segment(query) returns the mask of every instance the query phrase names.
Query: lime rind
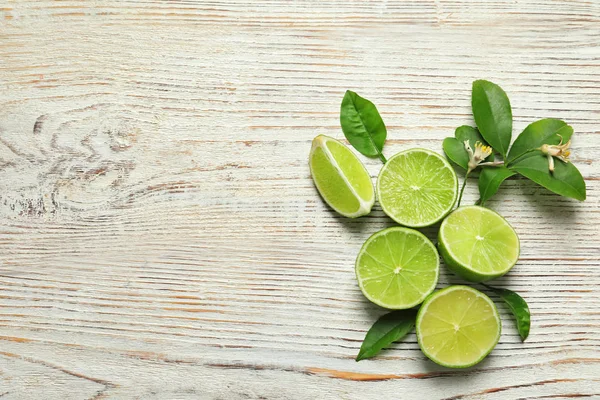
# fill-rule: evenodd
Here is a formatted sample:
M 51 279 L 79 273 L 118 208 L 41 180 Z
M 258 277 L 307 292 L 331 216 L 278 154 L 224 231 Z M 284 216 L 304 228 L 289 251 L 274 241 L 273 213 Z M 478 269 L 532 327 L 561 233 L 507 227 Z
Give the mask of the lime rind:
M 513 227 L 499 214 L 487 208 L 476 206 L 464 206 L 457 209 L 442 222 L 438 235 L 438 248 L 448 268 L 454 273 L 469 281 L 476 282 L 482 282 L 497 278 L 504 275 L 510 271 L 518 261 L 520 253 L 520 241 Z M 452 242 L 448 236 L 457 234 L 451 229 L 465 231 L 478 227 L 477 222 L 481 223 L 481 218 L 477 221 L 469 220 L 468 216 L 461 215 L 473 210 L 478 210 L 482 216 L 487 213 L 487 217 L 498 222 L 492 226 L 488 226 L 482 237 L 488 236 L 493 238 L 498 232 L 505 237 L 498 237 L 494 240 L 495 246 L 488 246 L 487 254 L 482 250 L 482 254 L 470 255 L 470 262 L 461 261 L 464 257 L 459 256 L 456 252 L 457 242 Z M 505 261 L 506 266 L 501 269 L 494 269 L 488 264 L 492 260 Z M 502 241 L 513 240 L 514 244 L 510 247 Z M 476 242 L 470 250 L 475 251 Z M 484 256 L 490 259 L 483 262 Z M 474 264 L 478 264 L 479 268 L 475 268 Z M 508 252 L 513 252 L 512 256 Z
M 490 354 L 500 340 L 502 325 L 497 308 L 493 301 L 483 293 L 468 286 L 460 285 L 454 285 L 435 292 L 430 295 L 425 299 L 418 312 L 416 320 L 416 334 L 419 345 L 423 353 L 432 361 L 439 365 L 450 368 L 467 368 L 477 364 Z M 488 348 L 482 349 L 477 347 L 475 343 L 471 342 L 472 347 L 468 349 L 457 349 L 460 351 L 470 350 L 472 354 L 473 347 L 479 352 L 476 357 L 469 361 L 458 364 L 456 363 L 449 363 L 444 361 L 438 357 L 439 351 L 435 354 L 431 354 L 428 350 L 425 338 L 436 335 L 442 335 L 448 332 L 435 332 L 424 337 L 422 327 L 423 321 L 430 306 L 439 297 L 447 295 L 458 290 L 462 290 L 470 293 L 486 302 L 492 311 L 492 316 L 476 321 L 483 322 L 493 318 L 496 322 L 497 329 L 494 336 L 488 345 Z M 463 327 L 463 329 L 472 326 L 476 332 L 476 323 L 471 322 Z M 468 308 L 463 315 L 464 318 L 470 310 Z M 447 307 L 452 307 L 450 303 L 446 302 Z M 482 334 L 479 330 L 477 333 Z M 449 342 L 446 342 L 444 346 Z
M 419 148 L 413 148 L 398 153 L 389 159 L 381 170 L 378 177 L 376 187 L 376 193 L 382 208 L 385 213 L 396 222 L 402 225 L 413 228 L 420 228 L 430 226 L 438 222 L 450 213 L 458 197 L 458 179 L 454 170 L 448 161 L 436 152 L 427 149 Z M 441 163 L 442 169 L 438 172 L 446 170 L 450 176 L 452 181 L 452 188 L 442 188 L 446 191 L 452 190 L 452 199 L 445 204 L 441 204 L 434 198 L 427 204 L 430 208 L 439 208 L 433 217 L 422 220 L 414 221 L 415 210 L 411 210 L 410 216 L 402 215 L 394 209 L 393 205 L 388 204 L 387 196 L 382 195 L 382 188 L 384 177 L 388 170 L 394 164 L 394 160 L 401 157 L 409 156 L 414 153 L 422 153 L 430 157 L 435 157 L 438 162 Z M 408 165 L 411 170 L 407 172 L 406 176 L 416 176 L 423 165 L 412 166 Z M 418 182 L 418 186 L 429 185 L 437 185 L 436 174 L 425 182 Z M 398 192 L 389 198 L 391 203 L 392 198 L 398 203 Z M 401 181 L 401 176 L 392 178 Z M 430 190 L 439 190 L 440 188 L 434 187 Z
M 313 180 L 319 192 L 328 205 L 341 215 L 351 218 L 356 218 L 368 214 L 371 210 L 375 200 L 375 191 L 368 172 L 360 160 L 348 149 L 340 142 L 330 137 L 323 135 L 319 135 L 313 140 L 309 158 L 309 166 Z M 348 211 L 337 205 L 326 195 L 327 191 L 325 184 L 316 178 L 318 173 L 314 170 L 312 161 L 317 151 L 322 152 L 343 181 L 348 190 L 357 202 L 357 206 L 355 211 Z M 359 190 L 363 193 L 363 197 L 341 168 L 328 145 L 331 141 L 342 146 L 348 152 L 347 156 L 350 161 L 354 163 L 353 170 L 355 176 L 351 177 L 355 181 L 359 179 L 368 180 L 370 186 L 369 197 L 365 198 L 364 194 L 365 190 Z
M 365 297 L 375 304 L 388 309 L 406 309 L 411 308 L 423 302 L 426 297 L 433 292 L 438 281 L 440 261 L 438 251 L 428 238 L 420 232 L 409 228 L 401 227 L 391 227 L 375 233 L 366 240 L 358 254 L 355 265 L 356 276 L 360 288 Z M 384 290 L 394 289 L 393 284 L 401 296 L 403 290 L 413 295 L 412 301 L 391 303 L 381 299 L 385 293 L 379 293 L 379 297 L 366 288 L 366 283 L 374 279 L 384 279 L 393 274 Z M 382 255 L 371 253 L 369 249 L 375 241 L 382 238 L 386 240 L 385 246 L 392 263 Z M 405 240 L 397 247 L 388 241 L 387 234 L 402 233 L 406 235 Z M 417 249 L 407 249 L 405 244 L 409 236 L 414 236 L 422 245 Z M 375 270 L 375 277 L 369 276 L 363 272 L 363 267 L 370 263 L 367 269 Z M 403 265 L 397 273 L 395 267 L 399 264 Z M 422 265 L 424 258 L 427 265 Z

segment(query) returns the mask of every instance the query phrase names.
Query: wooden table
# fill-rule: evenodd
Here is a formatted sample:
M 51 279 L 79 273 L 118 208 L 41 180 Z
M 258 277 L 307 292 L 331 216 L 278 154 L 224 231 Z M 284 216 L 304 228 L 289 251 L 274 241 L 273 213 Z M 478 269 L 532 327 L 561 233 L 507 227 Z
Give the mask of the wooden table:
M 5 399 L 393 399 L 499 399 L 600 398 L 600 161 L 600 1 L 279 1 L 273 0 L 157 1 L 4 1 L 0 10 L 0 396 Z M 320 133 L 343 139 L 339 124 L 339 107 L 345 89 L 352 89 L 375 102 L 389 127 L 385 155 L 416 146 L 441 151 L 441 141 L 462 124 L 473 124 L 469 90 L 474 79 L 489 79 L 503 86 L 512 100 L 515 136 L 532 120 L 549 117 L 565 119 L 574 127 L 573 160 L 587 180 L 587 202 L 564 199 L 524 180 L 509 180 L 488 205 L 505 216 L 521 236 L 521 262 L 495 285 L 516 290 L 528 300 L 533 316 L 531 337 L 521 344 L 507 309 L 499 305 L 504 320 L 502 341 L 485 361 L 470 370 L 446 370 L 425 359 L 412 334 L 373 360 L 353 361 L 366 331 L 384 311 L 365 300 L 357 286 L 353 265 L 359 247 L 371 233 L 393 224 L 377 205 L 369 216 L 352 221 L 335 214 L 320 200 L 309 175 L 307 158 L 312 138 Z M 379 160 L 363 158 L 374 180 L 381 166 Z M 478 196 L 474 179 L 467 189 L 465 203 L 473 203 Z M 443 268 L 439 287 L 460 282 Z M 433 239 L 436 228 L 423 230 Z

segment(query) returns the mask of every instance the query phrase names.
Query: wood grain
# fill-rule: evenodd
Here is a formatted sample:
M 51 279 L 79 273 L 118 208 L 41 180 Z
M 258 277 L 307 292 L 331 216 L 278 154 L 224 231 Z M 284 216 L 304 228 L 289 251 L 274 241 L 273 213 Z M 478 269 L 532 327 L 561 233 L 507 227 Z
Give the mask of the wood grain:
M 600 398 L 600 133 L 600 2 L 579 0 L 459 1 L 238 1 L 6 1 L 0 8 L 0 393 L 1 399 L 200 399 L 368 399 L 533 399 Z M 515 134 L 536 118 L 561 117 L 574 127 L 573 160 L 587 180 L 588 200 L 582 203 L 558 197 L 525 180 L 510 179 L 488 205 L 508 218 L 523 243 L 520 263 L 496 285 L 516 290 L 526 298 L 533 314 L 530 338 L 522 344 L 505 308 L 501 343 L 483 363 L 467 370 L 448 370 L 430 363 L 419 350 L 414 333 L 373 360 L 353 362 L 367 328 L 383 311 L 362 298 L 354 277 L 353 260 L 364 239 L 392 223 L 377 204 L 370 216 L 350 221 L 330 211 L 315 191 L 306 165 L 311 139 L 320 133 L 342 139 L 338 118 L 340 100 L 347 88 L 375 101 L 389 128 L 386 156 L 417 145 L 441 152 L 441 141 L 460 125 L 473 123 L 470 111 L 470 84 L 476 78 L 498 82 L 512 98 Z M 465 203 L 477 200 L 475 181 L 468 185 Z M 440 287 L 460 281 L 442 269 Z M 374 180 L 381 163 L 363 159 Z M 433 239 L 436 227 L 423 230 Z

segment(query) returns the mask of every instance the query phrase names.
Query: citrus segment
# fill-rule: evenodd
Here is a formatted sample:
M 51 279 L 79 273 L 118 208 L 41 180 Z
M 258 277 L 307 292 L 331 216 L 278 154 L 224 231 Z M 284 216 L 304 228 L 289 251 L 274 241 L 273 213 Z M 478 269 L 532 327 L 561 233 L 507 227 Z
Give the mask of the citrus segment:
M 319 192 L 325 201 L 336 211 L 345 216 L 353 218 L 368 214 L 373 206 L 375 197 L 373 185 L 369 174 L 364 166 L 352 151 L 341 143 L 332 138 L 320 134 L 313 141 L 309 159 L 309 164 L 312 177 Z

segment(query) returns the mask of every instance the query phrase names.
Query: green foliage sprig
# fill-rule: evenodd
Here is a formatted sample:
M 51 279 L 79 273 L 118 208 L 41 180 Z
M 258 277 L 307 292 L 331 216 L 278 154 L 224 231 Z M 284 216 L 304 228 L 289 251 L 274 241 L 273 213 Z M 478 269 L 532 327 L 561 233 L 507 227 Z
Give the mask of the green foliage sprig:
M 466 170 L 465 181 L 473 169 L 480 168 L 479 180 L 480 204 L 482 205 L 497 192 L 503 181 L 518 173 L 557 194 L 583 201 L 586 197 L 586 189 L 585 182 L 580 172 L 569 160 L 571 137 L 573 133 L 572 127 L 558 119 L 542 119 L 528 125 L 519 135 L 511 146 L 512 128 L 512 109 L 507 95 L 497 84 L 483 80 L 473 81 L 472 96 L 472 111 L 478 129 L 464 126 L 457 128 L 454 138 L 446 138 L 443 143 L 443 148 L 447 157 L 462 169 Z M 487 158 L 477 159 L 477 155 L 484 155 L 489 153 Z M 500 158 L 490 159 L 494 154 Z M 464 142 L 469 139 L 469 146 Z

